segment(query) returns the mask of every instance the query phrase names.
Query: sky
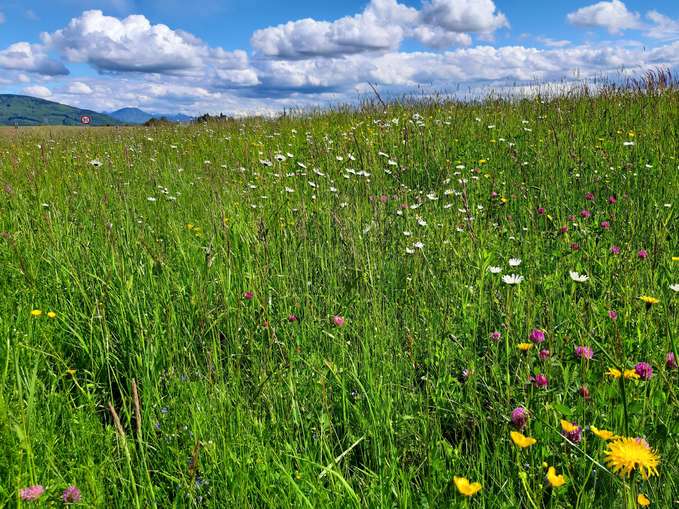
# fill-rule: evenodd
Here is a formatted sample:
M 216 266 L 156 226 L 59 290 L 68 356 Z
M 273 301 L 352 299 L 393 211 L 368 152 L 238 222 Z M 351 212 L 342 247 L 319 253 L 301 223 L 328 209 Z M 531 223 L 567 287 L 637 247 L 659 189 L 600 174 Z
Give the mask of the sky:
M 0 0 L 0 93 L 26 94 L 97 111 L 111 111 L 124 107 L 138 107 L 153 113 L 272 114 L 288 109 L 323 107 L 359 101 L 371 95 L 373 86 L 384 97 L 441 95 L 476 97 L 491 93 L 518 94 L 531 90 L 560 90 L 589 81 L 639 76 L 649 69 L 666 68 L 679 73 L 679 0 L 584 0 L 265 0 Z

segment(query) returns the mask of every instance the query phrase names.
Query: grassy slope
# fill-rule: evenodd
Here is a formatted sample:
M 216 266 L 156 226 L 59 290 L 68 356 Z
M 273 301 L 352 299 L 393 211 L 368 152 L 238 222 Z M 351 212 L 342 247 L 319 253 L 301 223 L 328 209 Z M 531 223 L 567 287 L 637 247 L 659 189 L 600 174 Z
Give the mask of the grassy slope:
M 6 95 L 0 95 L 0 125 L 18 125 L 22 126 L 45 125 L 80 125 L 81 115 L 87 115 L 91 117 L 93 126 L 112 125 L 121 125 L 119 121 L 109 116 L 89 110 L 80 109 L 65 105 L 28 96 Z
M 645 437 L 661 456 L 660 478 L 629 483 L 662 507 L 670 507 L 679 492 L 677 371 L 665 370 L 664 358 L 677 336 L 677 298 L 667 286 L 679 282 L 677 227 L 679 99 L 675 92 L 661 97 L 622 96 L 521 103 L 391 109 L 387 112 L 333 113 L 317 117 L 99 134 L 97 130 L 47 140 L 42 130 L 17 138 L 0 138 L 0 231 L 7 231 L 0 243 L 0 506 L 16 504 L 18 487 L 42 483 L 53 500 L 68 483 L 77 483 L 87 504 L 102 507 L 352 507 L 455 507 L 462 503 L 450 479 L 461 474 L 484 484 L 472 507 L 623 507 L 623 483 L 587 458 L 602 462 L 604 444 L 587 431 L 578 450 L 559 437 L 559 418 Z M 652 381 L 626 383 L 627 419 L 619 386 L 603 374 L 609 366 L 631 367 L 645 359 L 656 369 Z M 539 443 L 520 452 L 509 441 L 509 412 L 520 403 L 532 412 L 528 431 Z M 522 257 L 523 284 L 512 289 L 486 270 L 491 264 L 506 267 L 509 257 Z M 540 362 L 535 349 L 524 355 L 515 348 L 536 327 L 545 329 L 551 360 Z M 544 487 L 543 461 L 566 473 L 569 483 L 554 493 Z M 137 437 L 131 390 L 133 378 L 140 384 L 142 419 Z M 595 348 L 594 360 L 583 364 L 573 358 L 573 347 L 581 343 Z M 117 437 L 106 406 L 111 401 L 121 416 L 127 439 Z M 546 373 L 550 387 L 540 390 L 525 382 L 531 373 Z M 647 312 L 637 296 L 651 293 L 663 301 Z M 568 278 L 569 269 L 589 274 L 591 281 L 577 286 Z M 30 317 L 31 309 L 55 310 L 56 319 Z M 593 211 L 592 219 L 568 221 L 585 207 Z M 341 329 L 330 324 L 335 313 L 348 319 Z M 487 338 L 494 329 L 504 333 L 498 345 Z M 412 256 L 405 251 L 417 240 L 425 245 Z M 591 402 L 577 394 L 582 384 L 589 386 Z M 613 243 L 623 248 L 619 257 L 608 254 Z M 635 254 L 643 247 L 650 253 L 643 262 Z M 620 314 L 616 323 L 606 317 L 611 308 Z M 104 163 L 98 170 L 87 163 L 96 157 Z M 278 151 L 295 156 L 276 163 Z M 603 219 L 612 222 L 609 231 L 597 227 Z M 571 225 L 567 236 L 557 232 L 563 224 Z M 467 226 L 465 202 L 474 220 Z M 416 110 L 424 124 L 411 121 Z M 344 171 L 369 172 L 369 178 Z

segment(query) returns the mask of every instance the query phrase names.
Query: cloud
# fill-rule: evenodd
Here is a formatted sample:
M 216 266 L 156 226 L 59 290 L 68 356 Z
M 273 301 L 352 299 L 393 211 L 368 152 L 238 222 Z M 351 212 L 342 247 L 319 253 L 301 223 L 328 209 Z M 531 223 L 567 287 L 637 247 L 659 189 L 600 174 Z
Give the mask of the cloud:
M 493 0 L 432 0 L 424 2 L 420 10 L 401 4 L 394 0 L 372 0 L 363 12 L 331 22 L 308 18 L 258 30 L 251 36 L 251 45 L 258 54 L 271 58 L 288 59 L 299 59 L 391 51 L 399 48 L 404 38 L 412 38 L 429 47 L 440 48 L 471 44 L 471 33 L 490 34 L 500 28 L 509 26 L 507 19 L 502 13 L 497 13 Z
M 68 94 L 85 95 L 89 95 L 93 93 L 93 91 L 91 87 L 85 83 L 79 81 L 75 81 L 70 83 L 67 89 Z
M 87 63 L 101 71 L 136 72 L 173 72 L 199 67 L 201 63 L 201 55 L 204 49 L 193 37 L 179 31 L 174 31 L 162 24 L 152 25 L 143 15 L 132 15 L 121 20 L 117 18 L 104 15 L 101 10 L 84 11 L 80 17 L 72 19 L 66 27 L 51 34 L 42 34 L 43 43 L 50 48 L 58 50 L 71 62 Z
M 562 48 L 570 45 L 572 41 L 566 40 L 556 40 L 551 38 L 539 36 L 540 37 L 535 37 L 537 41 L 545 46 L 552 48 Z
M 498 29 L 510 26 L 504 14 L 496 11 L 496 6 L 492 0 L 430 0 L 424 3 L 421 13 L 422 19 L 428 24 L 442 28 L 452 32 L 466 32 L 491 33 Z
M 649 37 L 657 39 L 672 39 L 679 38 L 679 20 L 674 20 L 654 10 L 647 12 L 646 17 L 653 25 L 647 30 L 646 35 Z
M 61 62 L 51 59 L 48 55 L 43 46 L 39 45 L 30 44 L 26 42 L 19 42 L 11 45 L 7 48 L 0 51 L 0 69 L 12 70 L 36 73 L 51 76 L 67 75 L 69 72 Z
M 624 3 L 619 0 L 613 0 L 609 1 L 602 1 L 592 5 L 578 9 L 578 10 L 567 15 L 568 21 L 572 24 L 583 27 L 604 28 L 611 34 L 619 34 L 628 29 L 638 29 L 643 28 L 643 24 L 638 13 L 629 11 Z
M 42 98 L 47 98 L 52 96 L 52 92 L 47 87 L 41 86 L 30 86 L 23 89 L 25 94 Z

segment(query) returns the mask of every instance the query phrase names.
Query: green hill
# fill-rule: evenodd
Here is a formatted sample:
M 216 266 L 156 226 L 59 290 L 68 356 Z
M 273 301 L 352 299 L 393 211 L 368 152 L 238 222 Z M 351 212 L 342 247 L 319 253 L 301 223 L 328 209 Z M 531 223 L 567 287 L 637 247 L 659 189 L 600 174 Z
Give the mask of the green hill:
M 107 115 L 84 109 L 80 109 L 54 102 L 28 96 L 0 94 L 0 125 L 17 125 L 22 126 L 45 125 L 81 125 L 81 115 L 91 116 L 91 126 L 118 125 L 125 124 Z

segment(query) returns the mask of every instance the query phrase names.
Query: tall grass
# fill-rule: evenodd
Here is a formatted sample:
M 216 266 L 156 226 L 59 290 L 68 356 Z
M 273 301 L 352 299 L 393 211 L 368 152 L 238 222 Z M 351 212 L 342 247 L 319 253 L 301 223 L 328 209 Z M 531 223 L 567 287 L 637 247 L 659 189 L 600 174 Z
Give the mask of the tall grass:
M 678 371 L 665 366 L 665 356 L 677 347 L 677 294 L 668 287 L 679 280 L 677 212 L 679 189 L 679 92 L 670 86 L 654 93 L 624 90 L 540 100 L 400 104 L 311 115 L 156 128 L 10 131 L 0 138 L 0 334 L 0 506 L 23 506 L 18 489 L 35 484 L 45 485 L 44 506 L 56 505 L 65 486 L 78 485 L 85 507 L 456 507 L 622 507 L 639 491 L 660 507 L 673 507 L 679 496 Z M 647 440 L 662 458 L 658 477 L 620 479 L 604 465 L 604 443 L 585 428 L 591 425 Z M 536 446 L 519 451 L 509 439 L 511 411 L 521 404 L 531 413 L 526 433 L 538 440 Z M 632 369 L 641 360 L 655 368 L 652 380 L 617 382 L 604 374 L 609 368 Z M 483 491 L 468 500 L 456 492 L 453 475 L 481 482 Z M 582 443 L 572 444 L 561 435 L 560 418 L 584 426 Z M 524 353 L 517 348 L 534 328 L 546 330 L 546 342 Z M 546 484 L 544 462 L 566 474 L 567 485 L 553 489 Z M 526 277 L 519 286 L 507 286 L 489 266 Z M 575 345 L 592 346 L 595 358 L 587 362 L 573 356 Z M 539 389 L 528 378 L 545 373 L 550 385 Z M 589 275 L 588 282 L 572 282 L 569 270 Z M 661 303 L 646 308 L 640 295 L 654 295 Z M 507 267 L 508 258 L 522 258 L 520 267 Z M 540 347 L 551 350 L 547 360 L 537 357 Z M 335 315 L 347 319 L 341 328 L 332 322 Z

